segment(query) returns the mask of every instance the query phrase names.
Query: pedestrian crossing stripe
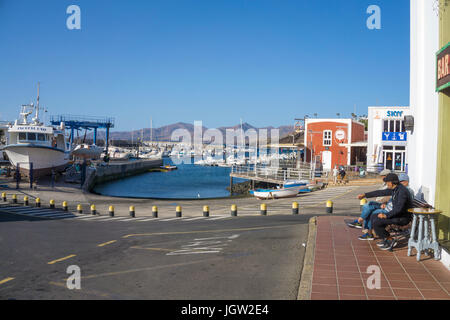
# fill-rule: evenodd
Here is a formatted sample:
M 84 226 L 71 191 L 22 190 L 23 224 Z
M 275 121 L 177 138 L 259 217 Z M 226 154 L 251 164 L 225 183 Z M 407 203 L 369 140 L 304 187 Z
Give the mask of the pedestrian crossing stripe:
M 75 216 L 68 214 L 62 214 L 60 215 L 51 216 L 50 218 L 53 219 L 59 218 L 58 219 L 66 217 L 67 218 L 72 218 Z
M 74 217 L 76 218 L 74 219 L 80 219 L 80 220 L 94 217 L 91 215 L 79 215 Z
M 207 220 L 211 221 L 223 219 L 228 218 L 230 218 L 230 216 L 218 216 L 220 217 L 216 217 L 208 219 Z
M 124 219 L 126 219 L 126 217 L 110 217 L 101 221 L 120 221 Z
M 184 218 L 181 217 L 174 217 L 176 218 L 171 218 L 159 220 L 160 221 L 167 221 L 180 220 Z
M 185 221 L 193 221 L 203 219 L 205 219 L 205 217 L 201 216 L 203 217 L 199 217 L 187 218 L 183 220 Z
M 117 220 L 120 221 L 138 221 L 145 218 L 142 217 L 140 218 L 128 218 L 124 217 L 124 220 Z

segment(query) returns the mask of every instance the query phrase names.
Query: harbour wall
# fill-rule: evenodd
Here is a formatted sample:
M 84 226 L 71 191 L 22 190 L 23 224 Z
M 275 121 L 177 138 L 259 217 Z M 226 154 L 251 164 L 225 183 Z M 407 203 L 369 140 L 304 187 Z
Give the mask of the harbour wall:
M 88 167 L 86 174 L 86 179 L 83 185 L 82 189 L 86 192 L 90 192 L 94 188 L 96 184 L 103 183 L 109 181 L 121 179 L 130 176 L 135 175 L 146 172 L 150 169 L 159 167 L 163 165 L 163 159 L 156 159 L 154 160 L 140 160 L 130 161 L 118 163 L 112 163 L 105 165 L 98 165 L 94 167 Z

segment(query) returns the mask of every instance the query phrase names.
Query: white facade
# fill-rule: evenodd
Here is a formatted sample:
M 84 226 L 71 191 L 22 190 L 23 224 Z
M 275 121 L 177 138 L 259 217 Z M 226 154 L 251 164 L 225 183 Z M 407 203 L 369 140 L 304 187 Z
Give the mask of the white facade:
M 438 95 L 435 91 L 436 79 L 436 53 L 439 49 L 439 18 L 430 1 L 416 0 L 411 0 L 410 63 L 410 103 L 411 113 L 414 117 L 414 129 L 408 142 L 408 173 L 410 177 L 410 185 L 417 192 L 421 194 L 428 203 L 434 204 L 435 195 L 438 134 Z
M 438 132 L 439 104 L 439 95 L 435 92 L 436 80 L 436 53 L 439 49 L 439 18 L 435 7 L 431 1 L 417 0 L 410 0 L 410 27 L 410 104 L 411 112 L 414 118 L 414 129 L 408 142 L 409 153 L 408 158 L 408 174 L 410 178 L 410 186 L 431 205 L 435 203 Z M 441 255 L 441 261 L 450 271 L 450 255 L 443 249 Z
M 408 162 L 407 160 L 408 150 L 407 143 L 409 139 L 409 132 L 405 132 L 404 123 L 404 117 L 411 114 L 410 108 L 403 106 L 381 106 L 377 107 L 368 107 L 368 136 L 367 161 L 368 171 L 376 172 L 385 169 L 389 169 L 398 172 L 406 172 Z

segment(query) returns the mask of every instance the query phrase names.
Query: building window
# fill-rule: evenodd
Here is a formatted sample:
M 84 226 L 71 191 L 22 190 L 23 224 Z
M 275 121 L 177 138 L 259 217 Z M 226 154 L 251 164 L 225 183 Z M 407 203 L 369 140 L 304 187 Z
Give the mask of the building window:
M 404 121 L 402 120 L 384 120 L 383 123 L 383 132 L 405 132 L 404 125 Z
M 332 144 L 332 131 L 330 130 L 325 130 L 323 133 L 323 145 L 326 146 L 331 146 Z

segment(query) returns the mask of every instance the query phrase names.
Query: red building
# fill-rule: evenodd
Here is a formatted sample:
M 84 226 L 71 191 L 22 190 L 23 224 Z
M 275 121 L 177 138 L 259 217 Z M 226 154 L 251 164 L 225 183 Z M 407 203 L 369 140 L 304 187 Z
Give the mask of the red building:
M 316 167 L 321 166 L 323 171 L 330 171 L 336 166 L 345 165 L 355 165 L 361 162 L 365 164 L 366 156 L 367 144 L 364 124 L 352 119 L 305 119 L 305 130 L 304 141 L 306 158 L 306 162 L 316 163 Z

